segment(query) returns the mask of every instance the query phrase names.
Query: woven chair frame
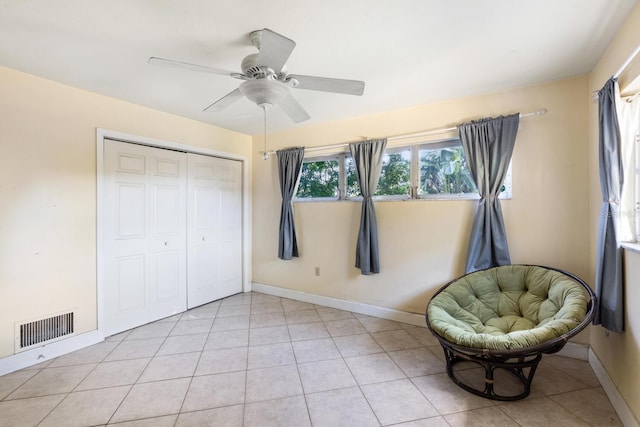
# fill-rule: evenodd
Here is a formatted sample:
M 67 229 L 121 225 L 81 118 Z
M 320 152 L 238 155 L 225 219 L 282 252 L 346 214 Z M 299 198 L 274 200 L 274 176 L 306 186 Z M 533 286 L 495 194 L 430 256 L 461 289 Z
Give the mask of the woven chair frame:
M 570 339 L 581 331 L 592 321 L 595 314 L 596 297 L 592 289 L 581 279 L 575 275 L 566 271 L 550 267 L 538 265 L 524 265 L 542 268 L 559 272 L 571 278 L 581 285 L 589 298 L 584 319 L 575 327 L 567 333 L 537 345 L 528 347 L 504 350 L 482 349 L 462 346 L 449 341 L 435 332 L 429 321 L 428 312 L 424 314 L 427 327 L 438 340 L 444 350 L 447 374 L 455 384 L 476 395 L 494 400 L 505 401 L 511 401 L 523 399 L 530 394 L 532 381 L 542 354 L 552 354 L 561 350 Z M 476 387 L 464 381 L 456 375 L 455 365 L 463 362 L 471 362 L 481 367 L 484 371 L 484 383 L 482 388 Z M 522 392 L 515 394 L 502 394 L 495 391 L 495 372 L 499 369 L 506 371 L 520 383 Z M 449 286 L 465 276 L 463 275 L 447 283 L 436 292 L 429 302 Z

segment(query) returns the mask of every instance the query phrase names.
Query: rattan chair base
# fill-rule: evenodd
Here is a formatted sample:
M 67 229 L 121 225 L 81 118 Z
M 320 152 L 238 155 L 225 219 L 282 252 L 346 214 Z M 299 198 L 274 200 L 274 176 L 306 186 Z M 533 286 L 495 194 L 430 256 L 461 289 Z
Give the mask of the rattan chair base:
M 532 381 L 538 364 L 542 357 L 541 353 L 524 357 L 504 358 L 481 354 L 472 354 L 464 353 L 443 345 L 446 362 L 447 374 L 455 384 L 473 394 L 489 399 L 501 401 L 513 401 L 523 399 L 530 394 Z M 483 384 L 472 384 L 461 377 L 462 370 L 455 370 L 456 365 L 464 362 L 470 362 L 482 368 L 484 375 Z M 497 370 L 502 370 L 510 375 L 519 386 L 511 387 L 516 389 L 515 394 L 505 393 L 496 389 L 495 374 Z

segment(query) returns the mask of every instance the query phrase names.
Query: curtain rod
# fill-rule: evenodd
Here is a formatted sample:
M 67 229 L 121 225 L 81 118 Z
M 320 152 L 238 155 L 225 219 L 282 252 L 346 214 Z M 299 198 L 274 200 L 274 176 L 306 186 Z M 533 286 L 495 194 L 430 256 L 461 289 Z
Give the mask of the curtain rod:
M 640 46 L 639 44 L 636 48 L 621 66 L 613 76 L 614 79 L 617 79 L 620 75 L 633 60 L 640 52 Z
M 612 77 L 613 79 L 617 79 L 620 75 L 629 65 L 640 52 L 640 45 L 638 45 L 634 51 L 630 55 L 620 67 Z M 598 94 L 599 90 L 594 90 L 592 93 L 592 102 L 598 102 Z M 637 93 L 632 96 L 631 100 L 626 101 L 629 102 L 639 94 Z
M 452 127 L 434 129 L 405 134 L 390 136 L 386 138 L 389 141 L 399 140 L 434 135 L 447 133 L 456 131 L 458 127 L 454 126 Z M 330 149 L 348 147 L 350 143 L 339 143 L 335 144 L 331 144 L 306 148 L 305 149 L 305 153 L 307 152 L 322 151 Z M 528 113 L 523 113 L 519 114 L 520 118 L 523 118 L 535 116 L 541 116 L 547 114 L 548 110 L 545 108 Z M 276 154 L 276 151 L 268 151 L 267 154 Z M 376 140 L 380 138 L 372 138 Z M 422 141 L 418 143 L 424 143 Z M 409 145 L 415 145 L 414 143 Z

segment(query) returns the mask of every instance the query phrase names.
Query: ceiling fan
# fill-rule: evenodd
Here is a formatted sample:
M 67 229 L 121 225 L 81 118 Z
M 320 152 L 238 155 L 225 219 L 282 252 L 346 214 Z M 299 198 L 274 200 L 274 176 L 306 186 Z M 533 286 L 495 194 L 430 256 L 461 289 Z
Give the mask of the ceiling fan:
M 259 52 L 249 55 L 242 60 L 240 73 L 211 67 L 155 57 L 150 57 L 148 63 L 153 64 L 172 66 L 190 70 L 229 76 L 243 81 L 238 88 L 229 93 L 205 108 L 204 111 L 220 111 L 245 96 L 265 111 L 265 129 L 266 127 L 266 111 L 269 106 L 276 105 L 283 109 L 293 122 L 297 123 L 310 119 L 309 115 L 290 93 L 289 89 L 293 88 L 362 96 L 366 84 L 362 81 L 289 74 L 286 69 L 285 65 L 296 45 L 294 41 L 268 29 L 259 30 L 253 31 L 250 35 L 250 39 L 253 45 L 258 48 Z

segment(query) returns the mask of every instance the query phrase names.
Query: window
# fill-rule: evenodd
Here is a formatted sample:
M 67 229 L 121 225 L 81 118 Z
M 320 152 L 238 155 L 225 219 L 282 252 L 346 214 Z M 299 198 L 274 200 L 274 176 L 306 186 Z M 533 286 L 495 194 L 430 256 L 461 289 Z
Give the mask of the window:
M 416 198 L 425 199 L 479 199 L 477 188 L 473 180 L 460 140 L 455 139 L 446 141 L 421 145 L 417 147 L 416 160 L 418 173 L 416 173 L 418 181 L 416 188 Z M 511 198 L 511 168 L 510 165 L 499 198 Z
M 353 159 L 350 155 L 344 155 L 344 159 L 343 161 L 345 173 L 345 199 L 352 199 L 361 197 L 360 189 L 358 184 L 357 175 L 355 167 L 355 163 Z
M 303 162 L 300 179 L 296 195 L 297 199 L 338 199 L 339 193 L 339 186 L 340 166 L 339 159 L 337 156 L 332 158 L 312 159 Z
M 383 196 L 387 198 L 406 198 L 410 197 L 411 181 L 411 147 L 405 147 L 398 149 L 388 149 L 383 156 L 381 172 L 377 190 L 375 196 Z
M 436 199 L 440 200 L 463 199 L 475 199 L 479 197 L 468 166 L 460 140 L 454 139 L 445 141 L 408 146 L 388 148 L 383 155 L 381 173 L 374 199 L 381 200 Z M 350 154 L 342 153 L 334 156 L 304 159 L 296 200 L 360 200 L 361 196 L 354 162 Z M 500 198 L 511 198 L 511 169 L 509 169 Z
M 382 161 L 382 166 L 377 189 L 374 195 L 379 199 L 405 199 L 410 197 L 411 183 L 411 147 L 396 148 L 388 149 L 383 156 Z M 360 188 L 358 184 L 354 161 L 350 155 L 345 155 L 346 194 L 345 199 L 361 198 Z
M 456 139 L 434 144 L 426 144 L 418 147 L 418 167 L 420 172 L 417 189 L 417 197 L 425 199 L 441 198 L 478 198 L 478 191 L 471 175 L 460 140 Z
M 618 103 L 618 118 L 620 129 L 620 155 L 622 163 L 622 170 L 624 183 L 621 189 L 621 197 L 619 210 L 620 214 L 617 233 L 620 240 L 626 242 L 638 242 L 640 238 L 640 102 L 637 97 L 631 96 Z
M 437 144 L 439 146 L 428 145 L 419 147 L 419 168 L 420 174 L 419 179 L 418 194 L 427 196 L 438 195 L 452 195 L 475 194 L 477 190 L 467 164 L 461 144 L 457 141 L 452 143 Z

